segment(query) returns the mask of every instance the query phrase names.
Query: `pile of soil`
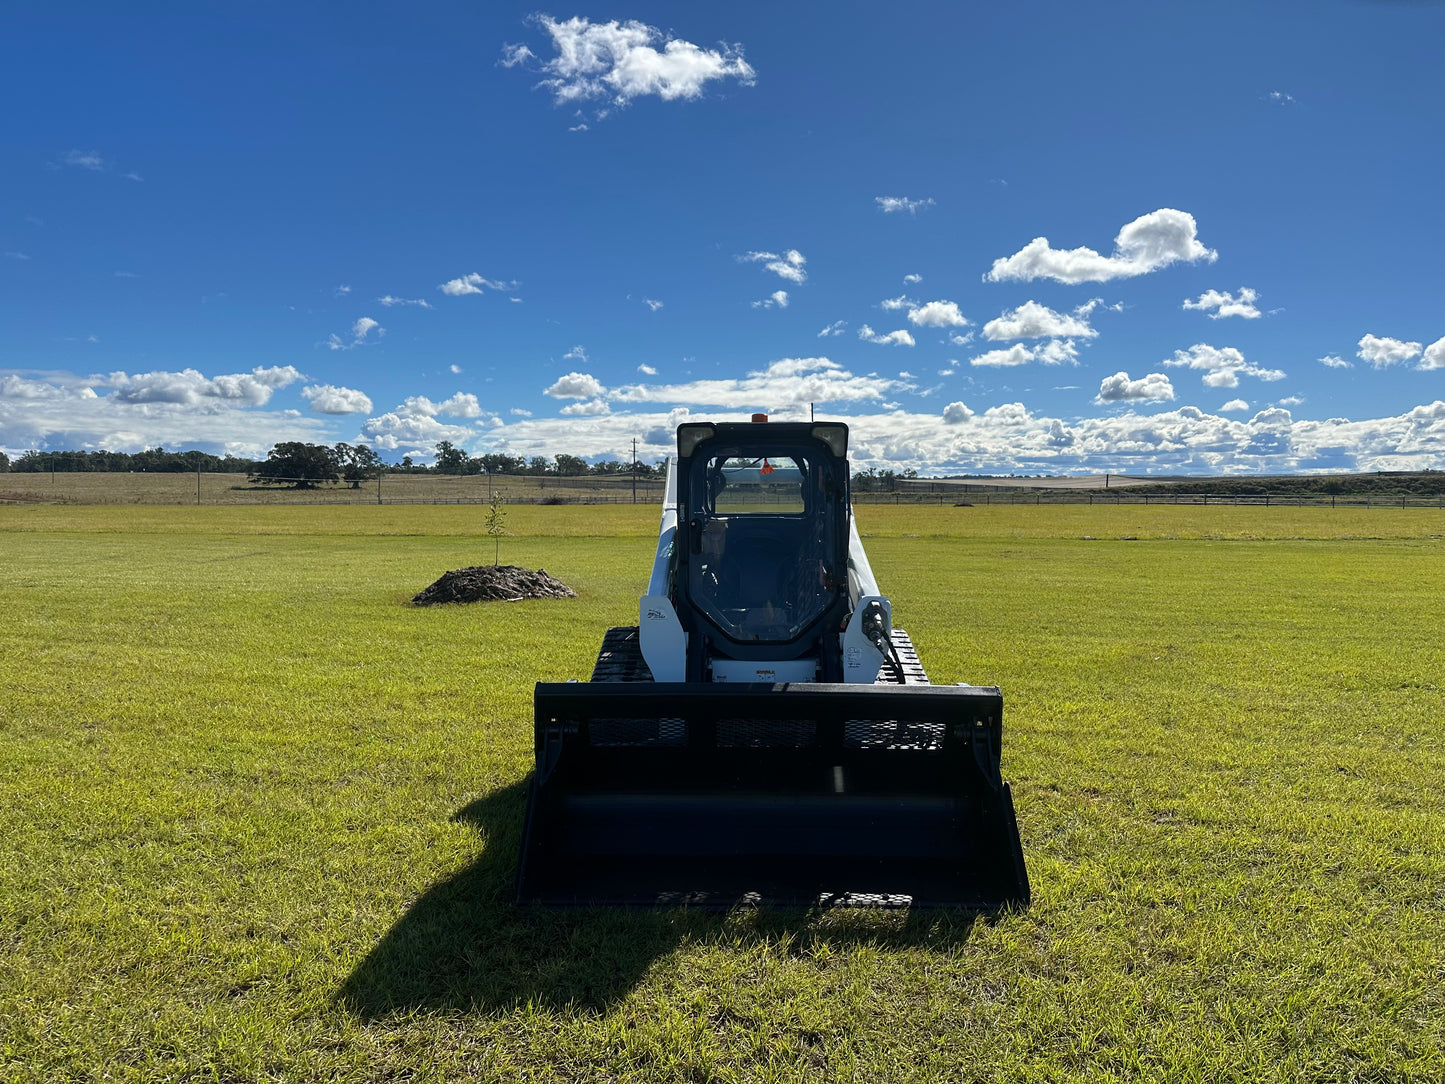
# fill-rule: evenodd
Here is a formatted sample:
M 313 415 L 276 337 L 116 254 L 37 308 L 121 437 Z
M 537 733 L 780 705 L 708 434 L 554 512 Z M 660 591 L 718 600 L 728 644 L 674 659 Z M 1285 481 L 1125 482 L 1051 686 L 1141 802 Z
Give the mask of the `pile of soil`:
M 458 602 L 491 601 L 517 601 L 530 598 L 561 598 L 576 597 L 576 592 L 566 584 L 549 575 L 544 569 L 532 570 L 515 566 L 475 566 L 448 572 L 411 599 L 414 605 L 428 605 Z

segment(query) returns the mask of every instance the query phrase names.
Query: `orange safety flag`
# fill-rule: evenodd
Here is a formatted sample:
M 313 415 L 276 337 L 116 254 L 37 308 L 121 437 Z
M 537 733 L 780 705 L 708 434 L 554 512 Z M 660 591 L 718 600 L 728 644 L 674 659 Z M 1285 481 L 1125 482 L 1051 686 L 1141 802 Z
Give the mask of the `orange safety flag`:
M 776 468 L 772 467 L 766 458 L 765 458 L 760 469 L 760 473 L 764 475 L 769 474 L 774 472 Z

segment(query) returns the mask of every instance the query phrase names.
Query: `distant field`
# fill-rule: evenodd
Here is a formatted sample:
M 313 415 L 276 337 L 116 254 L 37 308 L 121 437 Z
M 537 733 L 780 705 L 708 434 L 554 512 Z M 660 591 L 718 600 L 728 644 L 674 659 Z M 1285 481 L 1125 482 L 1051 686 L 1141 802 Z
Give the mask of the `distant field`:
M 210 1080 L 921 1081 L 960 1080 L 1438 1081 L 1445 1054 L 1445 667 L 1445 511 L 1380 509 L 1165 507 L 863 507 L 859 514 L 874 569 L 935 680 L 1001 685 L 1005 695 L 1004 774 L 1012 780 L 1035 899 L 1030 910 L 977 922 L 948 913 L 533 913 L 507 903 L 531 750 L 532 682 L 586 676 L 604 627 L 633 621 L 655 541 L 656 507 L 511 507 L 501 561 L 543 567 L 579 590 L 578 600 L 413 609 L 406 600 L 445 570 L 490 560 L 483 510 L 474 506 L 176 507 L 21 504 L 0 515 L 0 1080 Z

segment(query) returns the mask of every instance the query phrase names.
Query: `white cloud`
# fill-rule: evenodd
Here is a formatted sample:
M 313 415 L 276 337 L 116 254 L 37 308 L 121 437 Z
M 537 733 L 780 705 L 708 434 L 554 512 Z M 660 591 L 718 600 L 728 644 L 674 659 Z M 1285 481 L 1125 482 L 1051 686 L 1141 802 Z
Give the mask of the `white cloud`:
M 1053 339 L 1033 347 L 1018 343 L 1010 347 L 988 351 L 969 360 L 971 365 L 981 367 L 1015 367 L 1037 361 L 1048 364 L 1074 363 L 1077 359 L 1078 350 L 1071 339 Z
M 1245 411 L 1249 409 L 1249 405 L 1247 401 L 1236 398 L 1225 403 L 1218 409 L 1222 412 L 1234 412 Z
M 996 260 L 983 279 L 994 282 L 1046 278 L 1065 283 L 1101 282 L 1147 274 L 1176 262 L 1215 261 L 1218 253 L 1204 247 L 1196 238 L 1197 226 L 1192 214 L 1168 208 L 1163 208 L 1140 217 L 1124 226 L 1116 236 L 1114 253 L 1107 257 L 1085 247 L 1068 250 L 1054 250 L 1045 236 L 1036 238 L 1014 255 Z
M 107 168 L 103 158 L 97 151 L 90 151 L 70 150 L 63 156 L 62 161 L 66 164 L 98 172 L 103 172 Z
M 1175 393 L 1170 380 L 1165 374 L 1151 373 L 1137 380 L 1131 380 L 1126 371 L 1122 371 L 1103 379 L 1095 402 L 1102 403 L 1136 400 L 1154 401 L 1175 399 Z
M 786 308 L 789 304 L 789 296 L 786 291 L 780 289 L 773 292 L 768 299 L 751 301 L 751 308 Z
M 1424 349 L 1422 360 L 1417 367 L 1422 370 L 1432 370 L 1445 368 L 1445 336 L 1434 342 Z
M 1359 342 L 1357 356 L 1366 361 L 1378 369 L 1401 363 L 1421 354 L 1423 344 L 1412 341 L 1408 342 L 1388 337 L 1378 337 L 1372 334 L 1366 334 Z
M 645 298 L 644 297 L 643 302 L 653 313 L 664 307 L 664 303 L 660 300 Z
M 877 344 L 915 346 L 915 341 L 910 333 L 905 329 L 900 329 L 884 334 L 877 333 L 868 324 L 860 325 L 858 336 L 861 340 Z
M 705 49 L 684 40 L 669 37 L 660 30 L 637 21 L 593 23 L 581 16 L 562 21 L 538 14 L 532 19 L 550 35 L 557 55 L 540 66 L 546 76 L 538 85 L 551 90 L 557 105 L 600 99 L 615 107 L 625 106 L 638 97 L 654 95 L 664 100 L 697 99 L 710 81 L 732 78 L 747 86 L 755 82 L 755 71 L 744 61 L 740 45 L 726 45 L 721 50 Z M 525 45 L 506 45 L 501 64 L 510 68 L 536 58 Z
M 1239 316 L 1246 319 L 1260 318 L 1261 313 L 1255 304 L 1258 294 L 1253 288 L 1241 287 L 1238 298 L 1229 293 L 1211 289 L 1200 295 L 1198 299 L 1192 301 L 1185 299 L 1182 304 L 1183 309 L 1203 311 L 1217 310 L 1209 313 L 1210 319 L 1217 319 L 1233 316 Z
M 913 306 L 915 303 L 905 295 L 899 295 L 898 297 L 885 299 L 879 303 L 879 307 L 885 311 L 897 311 L 907 309 Z
M 598 399 L 588 401 L 569 404 L 561 409 L 560 414 L 570 416 L 592 416 L 610 413 L 610 409 L 607 403 Z
M 450 296 L 463 296 L 482 293 L 487 289 L 500 292 L 510 292 L 516 289 L 519 284 L 515 281 L 490 280 L 477 273 L 473 272 L 442 284 L 437 288 Z
M 523 408 L 511 408 L 509 412 L 512 415 L 525 418 L 529 418 L 533 416 L 533 412 L 530 411 Z
M 808 404 L 878 402 L 902 387 L 895 381 L 875 376 L 855 376 L 829 358 L 783 358 L 772 363 L 764 370 L 750 372 L 742 379 L 705 379 L 669 385 L 640 384 L 613 389 L 609 396 L 615 402 L 685 404 L 692 407 L 718 407 L 742 411 L 765 410 L 771 413 L 788 409 L 801 410 L 805 418 Z
M 962 334 L 956 333 L 950 333 L 948 337 L 949 343 L 956 346 L 962 346 L 967 345 L 973 341 L 974 337 L 974 332 L 970 331 Z
M 377 298 L 377 302 L 387 307 L 400 306 L 416 306 L 429 309 L 433 307 L 426 299 L 407 299 L 388 295 Z
M 931 198 L 917 200 L 904 197 L 889 197 L 881 196 L 875 198 L 876 205 L 885 213 L 891 213 L 906 212 L 911 215 L 916 214 L 916 211 L 922 208 L 933 206 L 936 202 Z
M 780 255 L 771 252 L 753 251 L 737 257 L 738 262 L 762 262 L 766 270 L 770 271 L 789 281 L 799 284 L 806 282 L 807 274 L 804 268 L 807 259 L 796 249 L 791 249 Z
M 130 403 L 166 403 L 195 406 L 218 401 L 250 406 L 260 406 L 268 402 L 274 390 L 303 379 L 302 374 L 292 366 L 266 368 L 258 367 L 248 373 L 222 375 L 209 379 L 196 370 L 188 368 L 179 372 L 159 371 L 132 375 L 115 371 L 100 382 L 113 389 L 116 401 Z
M 401 448 L 430 448 L 444 439 L 458 445 L 466 441 L 473 435 L 472 430 L 464 426 L 450 425 L 437 420 L 435 416 L 435 406 L 420 396 L 408 400 L 395 410 L 366 420 L 359 428 L 364 441 L 374 448 L 391 451 Z
M 948 404 L 943 410 L 942 417 L 945 424 L 955 425 L 966 421 L 974 416 L 974 412 L 961 401 L 956 401 Z
M 336 286 L 334 293 L 338 297 L 343 297 L 351 293 L 352 287 L 346 284 Z
M 989 351 L 970 360 L 970 364 L 974 366 L 1013 367 L 1026 364 L 1034 360 L 1034 351 L 1021 343 L 1008 348 Z
M 385 335 L 385 329 L 375 320 L 369 317 L 361 317 L 353 325 L 350 332 L 351 338 L 349 342 L 343 339 L 335 333 L 331 334 L 325 344 L 330 350 L 348 350 L 368 343 L 370 332 L 375 331 L 378 339 Z
M 923 278 L 922 274 L 912 273 L 904 276 L 902 281 L 906 284 L 915 285 L 921 282 Z
M 1286 92 L 1275 90 L 1268 93 L 1268 98 L 1271 102 L 1282 105 L 1288 105 L 1296 102 L 1294 96 Z
M 480 417 L 482 413 L 476 394 L 457 392 L 436 406 L 436 413 L 451 416 L 471 419 Z
M 653 376 L 657 374 L 657 369 L 649 365 L 641 364 L 637 367 L 637 371 L 645 375 Z
M 1334 355 L 1327 355 L 1318 359 L 1319 363 L 1327 367 L 1334 368 L 1352 368 L 1351 363 L 1341 357 Z
M 909 310 L 908 319 L 917 326 L 942 327 L 950 327 L 967 326 L 969 322 L 961 313 L 957 304 L 952 301 L 934 300 Z
M 1219 348 L 1202 343 L 1194 345 L 1187 350 L 1177 350 L 1173 358 L 1164 360 L 1162 365 L 1174 367 L 1186 367 L 1204 371 L 1203 384 L 1209 387 L 1237 387 L 1240 374 L 1266 381 L 1282 380 L 1286 374 L 1280 370 L 1262 368 L 1247 361 L 1241 351 L 1232 347 Z
M 453 363 L 448 366 L 450 372 L 455 375 L 460 375 L 463 371 L 462 367 L 457 364 Z
M 1288 396 L 1278 400 L 1278 405 L 1284 407 L 1293 407 L 1303 405 L 1306 400 L 1300 396 Z
M 1031 300 L 1013 310 L 1006 311 L 999 317 L 986 323 L 983 328 L 984 337 L 993 341 L 1013 339 L 1063 336 L 1092 338 L 1098 334 L 1082 316 L 1062 314 Z
M 1072 339 L 1053 339 L 1041 344 L 1035 348 L 1035 360 L 1041 361 L 1047 364 L 1061 364 L 1065 362 L 1073 363 L 1077 361 L 1078 351 Z
M 847 321 L 842 320 L 838 320 L 824 328 L 818 333 L 817 337 L 829 337 L 842 335 L 847 326 Z
M 580 345 L 576 345 L 563 355 L 563 360 L 574 360 L 586 363 L 589 359 L 584 346 Z
M 571 372 L 560 378 L 545 390 L 545 394 L 557 398 L 585 399 L 598 398 L 606 394 L 606 388 L 592 375 L 578 372 Z
M 322 414 L 339 415 L 371 412 L 373 408 L 372 400 L 362 392 L 358 390 L 326 384 L 305 386 L 300 392 L 301 396 L 310 403 L 312 410 Z

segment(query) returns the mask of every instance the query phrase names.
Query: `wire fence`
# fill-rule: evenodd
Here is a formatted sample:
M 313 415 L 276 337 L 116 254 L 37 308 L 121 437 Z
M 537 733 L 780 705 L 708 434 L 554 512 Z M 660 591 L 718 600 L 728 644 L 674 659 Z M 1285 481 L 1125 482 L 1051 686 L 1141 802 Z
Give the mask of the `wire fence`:
M 0 503 L 256 505 L 486 505 L 497 492 L 510 504 L 577 505 L 660 504 L 664 486 L 662 480 L 624 477 L 455 476 L 416 473 L 388 474 L 352 485 L 345 482 L 306 488 L 259 484 L 238 473 L 14 473 L 0 474 Z M 1445 494 L 1338 494 L 1142 493 L 1132 487 L 1101 490 L 1062 487 L 1000 488 L 923 480 L 903 480 L 892 491 L 853 490 L 852 499 L 858 505 L 988 506 L 993 505 L 1193 505 L 1355 508 L 1445 508 Z

